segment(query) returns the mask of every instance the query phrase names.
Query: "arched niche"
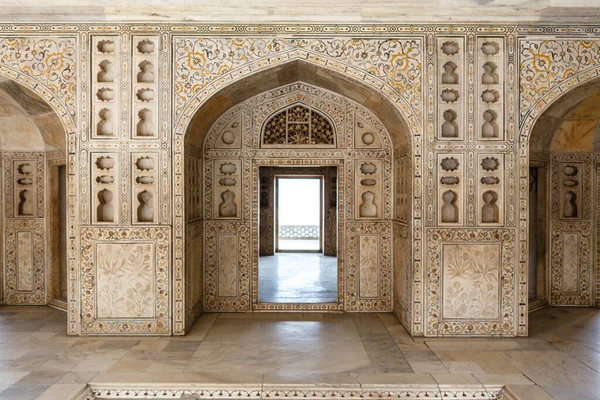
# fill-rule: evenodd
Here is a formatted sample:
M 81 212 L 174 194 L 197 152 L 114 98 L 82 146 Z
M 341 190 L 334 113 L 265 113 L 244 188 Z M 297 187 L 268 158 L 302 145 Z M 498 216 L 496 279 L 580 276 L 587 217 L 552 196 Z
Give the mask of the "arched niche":
M 47 102 L 32 90 L 8 78 L 0 77 L 0 151 L 3 166 L 2 181 L 5 192 L 1 227 L 5 238 L 5 250 L 1 262 L 5 279 L 3 286 L 5 303 L 15 305 L 50 304 L 66 310 L 68 289 L 67 272 L 67 198 L 66 133 L 62 119 Z
M 599 204 L 592 194 L 598 190 L 597 169 L 600 159 L 598 154 L 600 139 L 600 109 L 597 105 L 600 100 L 600 79 L 594 79 L 565 93 L 546 108 L 533 125 L 529 139 L 529 193 L 528 208 L 529 218 L 528 286 L 530 311 L 548 305 L 565 305 L 580 306 L 599 305 L 598 294 L 594 295 L 593 288 L 599 280 L 593 249 L 598 240 L 596 217 Z
M 411 295 L 412 266 L 410 229 L 412 205 L 412 163 L 410 157 L 411 141 L 405 118 L 377 89 L 369 87 L 352 78 L 303 61 L 294 61 L 249 76 L 223 89 L 205 102 L 192 117 L 185 136 L 185 244 L 186 314 L 187 326 L 201 311 L 258 311 L 264 309 L 321 309 L 355 311 L 380 310 L 395 311 L 408 326 Z M 258 251 L 255 222 L 258 211 L 258 169 L 259 165 L 278 165 L 279 162 L 288 165 L 333 165 L 339 167 L 338 190 L 349 192 L 341 197 L 350 219 L 344 216 L 346 222 L 342 233 L 347 236 L 344 248 L 346 264 L 338 303 L 325 307 L 305 307 L 297 304 L 280 307 L 262 306 L 256 302 L 254 278 L 256 271 L 254 266 Z M 368 135 L 337 137 L 335 149 L 260 149 L 260 129 L 268 117 L 290 106 L 295 101 L 316 109 L 329 101 L 334 109 L 336 104 L 347 103 L 369 115 L 379 127 L 373 139 Z M 381 180 L 386 182 L 389 198 L 381 213 L 371 219 L 353 217 L 360 214 L 354 188 L 348 188 L 366 178 L 359 179 L 360 166 L 372 160 L 380 163 Z M 250 199 L 237 207 L 239 212 L 235 217 L 219 218 L 215 207 L 218 199 L 213 189 L 218 186 L 214 172 L 223 166 L 214 164 L 216 159 L 225 164 L 233 164 L 241 175 L 231 178 L 242 183 L 248 177 L 251 183 L 247 189 L 240 187 L 240 198 Z M 369 267 L 367 259 L 359 260 L 359 247 L 369 242 L 368 235 L 380 236 L 376 244 L 381 264 L 390 266 L 377 277 L 378 294 L 359 293 L 361 267 L 364 274 Z M 236 282 L 247 280 L 247 286 L 237 284 L 227 292 L 231 296 L 218 296 L 218 271 L 223 268 L 214 249 L 220 239 L 239 250 L 233 260 L 226 260 L 224 264 L 239 265 L 243 261 L 248 265 L 236 271 Z M 252 112 L 250 102 L 266 104 L 273 100 L 259 122 Z M 319 109 L 320 113 L 337 125 L 335 111 Z M 341 112 L 340 126 L 356 123 L 347 113 Z M 340 154 L 353 153 L 350 163 Z M 282 100 L 281 106 L 273 104 Z

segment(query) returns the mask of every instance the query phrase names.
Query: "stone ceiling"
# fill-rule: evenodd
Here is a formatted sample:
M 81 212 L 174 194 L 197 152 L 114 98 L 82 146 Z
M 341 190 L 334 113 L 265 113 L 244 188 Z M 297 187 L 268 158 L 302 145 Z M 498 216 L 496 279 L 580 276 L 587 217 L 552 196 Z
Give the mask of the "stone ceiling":
M 59 118 L 46 102 L 29 90 L 11 80 L 0 78 L 0 150 L 9 151 L 49 151 L 65 148 L 66 137 Z
M 417 2 L 409 0 L 305 0 L 298 2 L 286 0 L 79 0 L 3 0 L 1 20 L 5 22 L 26 21 L 46 21 L 50 18 L 57 21 L 148 21 L 155 20 L 221 22 L 326 22 L 363 23 L 452 22 L 501 22 L 505 21 L 582 22 L 594 23 L 600 21 L 600 8 L 598 0 L 425 0 Z

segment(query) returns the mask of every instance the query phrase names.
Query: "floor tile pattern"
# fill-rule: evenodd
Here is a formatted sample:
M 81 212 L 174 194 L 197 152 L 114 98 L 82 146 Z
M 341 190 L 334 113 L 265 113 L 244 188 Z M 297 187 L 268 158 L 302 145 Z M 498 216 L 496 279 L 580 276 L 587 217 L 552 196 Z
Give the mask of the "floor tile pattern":
M 527 338 L 411 338 L 392 314 L 340 314 L 304 313 L 204 314 L 186 337 L 125 338 L 121 337 L 66 337 L 66 314 L 53 308 L 2 306 L 0 310 L 0 399 L 69 399 L 84 390 L 88 382 L 116 380 L 127 382 L 149 381 L 188 382 L 238 382 L 251 386 L 271 384 L 316 382 L 354 384 L 369 382 L 401 382 L 444 385 L 538 385 L 541 392 L 558 399 L 600 399 L 600 310 L 589 308 L 547 308 L 530 315 L 531 336 Z

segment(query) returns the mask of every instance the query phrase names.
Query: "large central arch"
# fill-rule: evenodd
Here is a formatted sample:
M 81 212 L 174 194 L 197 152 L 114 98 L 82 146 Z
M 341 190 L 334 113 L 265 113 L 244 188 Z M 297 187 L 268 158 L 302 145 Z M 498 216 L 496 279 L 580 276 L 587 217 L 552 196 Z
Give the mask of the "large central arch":
M 366 84 L 350 76 L 304 60 L 294 60 L 247 76 L 228 85 L 212 96 L 205 98 L 202 102 L 195 100 L 189 103 L 188 108 L 182 113 L 185 117 L 178 122 L 175 150 L 175 172 L 181 174 L 184 167 L 198 170 L 202 166 L 196 165 L 191 167 L 188 159 L 182 154 L 185 142 L 186 153 L 202 157 L 200 149 L 210 128 L 224 112 L 252 97 L 269 90 L 296 82 L 303 82 L 333 92 L 361 105 L 370 111 L 383 122 L 389 134 L 395 155 L 402 155 L 406 157 L 403 168 L 415 173 L 410 159 L 413 140 L 418 140 L 420 136 L 418 119 L 412 115 L 408 118 L 399 110 L 407 105 L 396 94 L 395 102 L 390 99 L 392 92 L 378 89 Z M 203 235 L 202 228 L 197 224 L 186 224 L 183 210 L 175 215 L 176 237 L 181 232 L 181 248 L 176 244 L 175 265 L 186 265 L 180 277 L 175 274 L 175 287 L 178 287 L 178 281 L 186 280 L 179 287 L 185 287 L 185 326 L 189 327 L 202 310 L 200 303 L 192 301 L 192 273 L 189 267 L 188 257 L 184 255 L 184 247 L 188 247 L 184 238 L 191 236 L 199 237 Z M 409 330 L 412 310 L 412 257 L 394 260 L 394 268 L 400 264 L 408 266 L 402 274 L 396 272 L 395 279 L 403 275 L 401 282 L 393 287 L 403 285 L 402 296 L 395 295 L 393 308 Z M 405 242 L 408 244 L 396 244 L 394 252 L 404 252 L 411 247 L 411 227 L 413 222 L 411 216 L 401 223 L 394 223 L 394 241 L 398 243 Z M 183 199 L 184 188 L 180 186 L 192 184 L 189 177 L 176 180 L 182 184 L 176 186 L 175 201 L 176 206 L 185 204 L 189 206 L 188 201 Z M 406 178 L 405 185 L 412 189 L 412 179 Z M 407 209 L 412 210 L 413 205 L 410 201 Z M 185 135 L 181 134 L 183 126 L 186 126 Z M 413 175 L 405 173 L 399 175 L 406 177 Z M 415 193 L 408 198 L 419 197 Z M 189 124 L 183 124 L 182 120 L 187 120 Z M 198 279 L 199 272 L 194 277 Z M 199 248 L 197 244 L 192 248 Z

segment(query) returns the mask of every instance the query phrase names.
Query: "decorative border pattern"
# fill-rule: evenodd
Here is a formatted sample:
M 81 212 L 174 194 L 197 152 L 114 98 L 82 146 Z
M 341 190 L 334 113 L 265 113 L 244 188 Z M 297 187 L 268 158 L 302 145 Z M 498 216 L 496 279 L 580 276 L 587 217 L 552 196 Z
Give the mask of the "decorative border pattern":
M 248 223 L 238 222 L 214 221 L 205 221 L 205 258 L 204 311 L 247 311 L 250 306 L 250 283 L 249 268 L 250 262 L 249 258 L 250 250 L 248 247 L 250 242 L 250 228 Z M 236 297 L 218 297 L 218 272 L 219 266 L 217 240 L 220 233 L 238 234 L 238 248 L 230 251 L 237 251 L 238 257 L 237 275 L 238 279 L 237 283 L 238 289 Z
M 6 304 L 21 305 L 35 305 L 46 304 L 45 254 L 44 249 L 45 245 L 44 238 L 44 219 L 5 219 L 5 264 L 5 290 L 4 294 Z M 33 282 L 32 283 L 34 290 L 31 292 L 20 292 L 18 289 L 18 274 L 17 269 L 18 263 L 17 236 L 18 232 L 31 232 L 33 236 L 33 246 L 30 250 L 32 253 Z
M 427 307 L 427 328 L 425 332 L 425 336 L 442 336 L 465 335 L 477 336 L 490 335 L 503 335 L 512 336 L 516 335 L 515 326 L 515 304 L 516 300 L 515 283 L 515 244 L 514 233 L 509 229 L 429 229 L 428 235 Z M 488 244 L 498 243 L 501 247 L 501 278 L 499 319 L 486 321 L 458 321 L 442 320 L 442 293 L 441 284 L 442 270 L 441 259 L 442 243 L 476 243 Z
M 216 81 L 218 77 L 248 64 L 253 64 L 261 60 L 270 60 L 272 65 L 297 59 L 312 58 L 316 61 L 324 61 L 329 57 L 339 66 L 368 72 L 370 76 L 379 78 L 400 95 L 407 106 L 418 119 L 421 115 L 420 110 L 422 98 L 421 87 L 421 54 L 419 42 L 414 39 L 307 39 L 285 38 L 262 39 L 256 38 L 210 38 L 176 37 L 174 42 L 175 52 L 175 76 L 177 95 L 175 105 L 176 115 L 180 116 L 190 100 L 197 96 L 201 89 Z M 374 55 L 370 57 L 362 56 L 368 54 Z
M 191 397 L 218 399 L 245 398 L 272 398 L 277 399 L 300 398 L 309 398 L 319 400 L 342 398 L 404 399 L 418 399 L 425 398 L 433 400 L 439 400 L 447 398 L 467 398 L 475 400 L 487 400 L 500 398 L 501 387 L 489 387 L 478 385 L 459 385 L 455 388 L 447 387 L 442 388 L 437 385 L 399 385 L 395 387 L 386 387 L 370 389 L 340 388 L 333 387 L 329 388 L 303 389 L 267 387 L 260 389 L 206 388 L 159 389 L 141 388 L 117 388 L 93 387 L 79 396 L 76 400 L 117 399 L 154 398 L 162 399 L 169 398 Z
M 346 243 L 346 290 L 345 307 L 346 311 L 391 311 L 392 307 L 392 266 L 391 262 L 392 258 L 392 226 L 391 222 L 346 222 L 346 241 L 341 243 Z M 379 282 L 378 295 L 376 299 L 366 299 L 360 297 L 359 284 L 360 279 L 359 260 L 359 239 L 361 234 L 375 234 L 379 237 L 378 284 Z
M 170 269 L 169 265 L 170 247 L 170 228 L 165 227 L 125 228 L 81 227 L 81 266 L 82 320 L 81 333 L 85 335 L 100 335 L 124 333 L 138 335 L 162 335 L 171 333 L 171 329 L 169 309 L 170 297 Z M 156 261 L 154 259 L 155 289 L 156 296 L 155 301 L 154 319 L 137 320 L 131 317 L 125 320 L 96 320 L 97 299 L 95 299 L 95 287 L 97 283 L 94 244 L 99 241 L 121 243 L 119 242 L 153 242 L 155 246 Z
M 1 55 L 0 63 L 16 69 L 39 82 L 65 104 L 71 116 L 76 114 L 76 43 L 74 39 L 69 37 L 43 37 L 33 36 L 31 37 L 20 37 L 0 38 L 0 51 Z
M 600 41 L 588 40 L 530 40 L 522 41 L 520 51 L 521 63 L 520 90 L 521 102 L 520 107 L 521 115 L 525 116 L 544 96 L 561 83 L 574 77 L 590 69 L 600 65 Z
M 550 305 L 593 305 L 591 289 L 592 247 L 592 227 L 593 225 L 591 221 L 553 221 L 551 229 L 551 252 L 550 271 L 551 282 Z M 577 275 L 578 288 L 577 293 L 564 293 L 562 283 L 564 279 L 563 260 L 563 233 L 576 233 L 579 238 L 577 245 L 578 261 L 578 277 Z

